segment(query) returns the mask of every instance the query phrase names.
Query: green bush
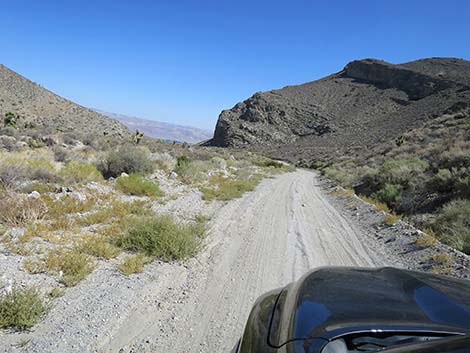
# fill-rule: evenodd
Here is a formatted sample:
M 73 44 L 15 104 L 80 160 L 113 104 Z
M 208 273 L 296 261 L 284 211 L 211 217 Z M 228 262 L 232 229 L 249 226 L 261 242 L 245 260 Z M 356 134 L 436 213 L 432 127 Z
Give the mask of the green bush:
M 123 249 L 130 251 L 141 252 L 148 256 L 157 257 L 165 261 L 185 259 L 195 255 L 200 248 L 201 240 L 205 233 L 205 227 L 202 223 L 194 224 L 183 224 L 177 223 L 171 216 L 158 216 L 158 217 L 147 219 L 142 219 L 134 224 L 123 234 L 116 239 L 116 244 Z
M 103 179 L 102 175 L 95 165 L 76 161 L 71 161 L 64 166 L 60 171 L 60 176 L 68 183 L 88 183 L 94 181 L 99 181 Z
M 144 196 L 154 197 L 163 196 L 164 194 L 161 190 L 158 183 L 147 180 L 138 174 L 130 174 L 132 175 L 119 177 L 116 182 L 117 189 L 129 195 Z
M 401 198 L 402 196 L 402 190 L 400 185 L 390 184 L 386 183 L 384 187 L 372 195 L 372 197 L 377 199 L 381 202 L 385 203 L 386 204 L 390 207 L 395 207 Z
M 257 176 L 250 179 L 244 180 L 234 180 L 229 178 L 215 177 L 211 177 L 210 182 L 211 187 L 201 187 L 200 189 L 203 194 L 203 198 L 207 201 L 211 201 L 215 199 L 219 200 L 226 201 L 238 198 L 242 196 L 245 192 L 249 192 L 254 190 L 261 180 L 261 176 Z
M 148 155 L 148 152 L 135 146 L 127 145 L 126 146 L 122 146 L 116 150 L 110 151 L 98 164 L 98 170 L 102 173 L 105 178 L 116 177 L 120 176 L 123 173 L 131 174 L 135 173 L 142 174 L 146 174 L 150 173 L 154 170 L 154 166 Z
M 411 158 L 407 159 L 402 159 L 386 161 L 380 170 L 380 176 L 384 182 L 395 184 L 400 184 L 404 186 L 408 185 L 412 181 L 418 178 L 422 177 L 423 173 L 429 168 L 429 163 L 425 161 L 418 158 Z
M 136 255 L 132 255 L 126 256 L 126 257 L 117 267 L 124 275 L 128 276 L 132 274 L 139 273 L 143 272 L 145 264 L 149 263 L 149 259 L 144 256 L 146 255 L 142 254 L 134 254 Z
M 0 328 L 13 328 L 22 330 L 30 328 L 48 311 L 48 307 L 44 302 L 38 290 L 34 288 L 13 288 L 12 292 L 1 296 L 0 299 Z
M 255 165 L 262 167 L 269 167 L 280 168 L 284 167 L 284 164 L 280 162 L 268 159 L 264 160 L 259 160 L 254 162 Z
M 189 168 L 190 168 L 191 160 L 190 158 L 184 155 L 177 157 L 177 160 L 175 168 L 175 172 L 179 175 L 185 175 Z
M 71 287 L 76 285 L 94 270 L 95 264 L 93 260 L 90 256 L 75 249 L 69 250 L 59 250 L 49 253 L 46 260 L 46 269 L 59 273 L 62 272 L 62 275 L 60 281 L 68 287 Z
M 450 202 L 443 206 L 440 213 L 433 224 L 432 229 L 438 234 L 443 242 L 470 255 L 470 200 L 457 199 Z
M 345 187 L 350 187 L 353 183 L 354 179 L 354 175 L 349 171 L 344 170 L 331 167 L 327 167 L 323 169 L 322 174 L 326 176 L 327 178 L 335 181 L 341 185 Z

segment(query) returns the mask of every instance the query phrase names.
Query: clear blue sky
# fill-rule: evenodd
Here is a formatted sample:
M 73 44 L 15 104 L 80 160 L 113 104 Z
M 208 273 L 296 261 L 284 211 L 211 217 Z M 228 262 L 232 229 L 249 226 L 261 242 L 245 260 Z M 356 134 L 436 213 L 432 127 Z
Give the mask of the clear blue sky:
M 396 63 L 432 56 L 449 56 L 470 59 L 470 0 L 412 0 L 388 1 L 384 0 L 314 1 L 198 0 L 144 1 L 96 0 L 92 1 L 0 0 L 0 62 L 45 87 L 80 104 L 114 112 L 213 129 L 219 112 L 250 96 L 255 92 L 311 81 L 342 69 L 347 62 L 357 58 L 373 57 Z

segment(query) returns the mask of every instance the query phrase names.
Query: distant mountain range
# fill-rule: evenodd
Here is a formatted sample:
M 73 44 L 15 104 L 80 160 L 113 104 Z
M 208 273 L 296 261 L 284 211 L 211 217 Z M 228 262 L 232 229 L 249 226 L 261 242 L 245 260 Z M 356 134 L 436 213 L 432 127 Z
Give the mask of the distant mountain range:
M 181 142 L 196 143 L 210 139 L 212 136 L 212 132 L 194 127 L 184 126 L 158 121 L 145 119 L 121 114 L 107 112 L 92 108 L 93 110 L 108 117 L 119 121 L 132 130 L 138 130 L 142 132 L 147 136 L 158 139 Z

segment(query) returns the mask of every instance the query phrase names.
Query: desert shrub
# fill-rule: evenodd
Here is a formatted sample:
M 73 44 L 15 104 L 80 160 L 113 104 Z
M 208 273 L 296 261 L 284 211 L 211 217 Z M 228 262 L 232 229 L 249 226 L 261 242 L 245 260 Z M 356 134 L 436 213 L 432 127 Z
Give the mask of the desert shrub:
M 51 290 L 48 295 L 52 298 L 57 298 L 61 297 L 65 294 L 65 290 L 62 288 L 57 288 L 58 287 L 51 289 Z
M 14 128 L 10 126 L 6 126 L 0 129 L 0 135 L 10 136 L 12 137 L 16 137 L 18 135 L 18 131 Z
M 284 167 L 284 164 L 280 162 L 268 159 L 264 159 L 266 160 L 258 160 L 254 162 L 254 164 L 260 167 L 267 167 L 280 168 Z
M 175 171 L 177 174 L 182 176 L 186 174 L 190 167 L 191 161 L 191 159 L 185 155 L 180 155 L 182 156 L 177 157 L 177 163 L 176 161 Z
M 88 236 L 84 236 L 81 241 L 79 246 L 79 250 L 84 253 L 100 258 L 105 259 L 111 259 L 117 257 L 120 253 L 120 249 L 115 246 L 109 242 L 106 238 L 102 237 L 94 236 L 90 235 Z
M 0 296 L 0 328 L 13 328 L 22 330 L 30 328 L 48 311 L 48 307 L 45 303 L 38 290 L 34 288 L 14 288 L 10 293 Z
M 51 193 L 56 192 L 57 188 L 54 184 L 51 184 L 39 182 L 33 182 L 25 185 L 21 187 L 20 191 L 23 193 L 27 193 L 28 194 L 34 191 L 35 191 L 41 194 Z
M 452 173 L 449 169 L 439 169 L 437 173 L 432 176 L 428 182 L 428 188 L 435 190 L 439 192 L 448 192 L 452 190 L 453 188 L 454 179 Z
M 137 174 L 130 174 L 132 175 L 119 177 L 116 182 L 116 188 L 124 193 L 131 195 L 144 196 L 154 197 L 163 196 L 164 194 L 161 190 L 158 183 L 144 179 L 141 175 Z
M 58 146 L 54 146 L 52 149 L 54 156 L 55 161 L 61 162 L 65 162 L 68 161 L 69 157 L 69 153 L 68 150 L 62 147 Z
M 63 167 L 60 171 L 60 176 L 68 183 L 86 183 L 94 181 L 99 181 L 103 179 L 102 175 L 95 165 L 76 161 L 71 161 Z
M 25 170 L 21 166 L 15 165 L 10 165 L 0 164 L 0 184 L 10 188 L 14 188 L 17 183 L 25 179 Z
M 401 186 L 393 184 L 389 184 L 387 183 L 381 189 L 372 195 L 372 197 L 380 201 L 381 202 L 385 203 L 390 207 L 394 207 L 401 198 L 402 191 Z
M 380 175 L 382 179 L 386 182 L 393 184 L 399 184 L 405 186 L 411 181 L 421 177 L 424 172 L 429 168 L 429 163 L 425 161 L 418 158 L 411 158 L 409 159 L 401 159 L 386 161 L 380 169 Z
M 255 176 L 250 179 L 235 179 L 225 178 L 219 176 L 210 178 L 210 187 L 201 187 L 200 190 L 203 194 L 203 198 L 207 201 L 211 201 L 215 199 L 219 200 L 226 201 L 241 197 L 245 192 L 249 192 L 254 190 L 259 183 L 262 177 L 260 176 Z
M 165 261 L 185 259 L 196 254 L 200 247 L 201 240 L 205 233 L 205 227 L 201 224 L 187 224 L 177 223 L 171 216 L 160 216 L 153 218 L 141 219 L 134 224 L 124 233 L 116 239 L 116 244 L 120 247 L 126 250 L 145 253 L 148 256 L 157 257 Z
M 461 197 L 466 198 L 470 198 L 470 176 L 464 176 L 466 177 L 459 178 L 456 183 L 456 190 L 460 196 Z
M 69 133 L 67 132 L 62 135 L 62 140 L 64 144 L 72 146 L 76 145 L 77 141 L 77 137 L 75 133 Z
M 440 236 L 441 241 L 455 248 L 470 255 L 470 200 L 457 199 L 450 202 L 443 206 L 435 221 L 432 225 L 432 229 Z
M 322 170 L 322 174 L 326 176 L 327 178 L 335 181 L 341 185 L 345 187 L 349 187 L 353 184 L 354 178 L 353 174 L 349 171 L 348 171 L 341 169 L 331 167 L 327 167 Z
M 150 173 L 154 170 L 154 166 L 152 162 L 149 158 L 149 155 L 147 151 L 137 147 L 128 145 L 130 146 L 122 146 L 116 150 L 113 150 L 107 153 L 105 157 L 98 163 L 98 168 L 105 178 L 116 177 L 120 176 L 123 173 L 131 174 L 135 173 L 140 174 L 146 174 Z
M 129 255 L 124 258 L 124 259 L 117 267 L 121 273 L 128 276 L 129 275 L 143 272 L 145 264 L 149 263 L 150 260 L 143 254 L 135 254 L 133 255 Z
M 0 223 L 13 227 L 24 226 L 43 218 L 47 211 L 47 208 L 45 204 L 41 199 L 29 198 L 24 195 L 13 193 L 6 193 L 0 196 Z
M 60 281 L 68 287 L 74 286 L 77 284 L 93 271 L 95 266 L 94 260 L 88 255 L 81 252 L 77 249 L 72 249 L 68 250 L 58 250 L 50 252 L 47 256 L 45 265 L 48 270 L 58 273 L 61 273 Z

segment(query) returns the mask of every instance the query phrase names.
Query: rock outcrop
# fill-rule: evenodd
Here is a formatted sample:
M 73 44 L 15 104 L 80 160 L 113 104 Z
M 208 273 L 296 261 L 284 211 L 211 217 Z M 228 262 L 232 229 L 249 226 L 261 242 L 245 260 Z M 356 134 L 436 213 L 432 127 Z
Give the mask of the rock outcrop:
M 208 144 L 215 146 L 243 148 L 248 148 L 268 153 L 273 157 L 293 161 L 306 160 L 323 160 L 347 154 L 354 154 L 383 141 L 392 141 L 408 130 L 422 126 L 426 121 L 441 114 L 452 107 L 457 107 L 470 101 L 470 61 L 447 58 L 433 58 L 397 65 L 374 59 L 359 60 L 351 62 L 340 72 L 316 81 L 296 86 L 289 86 L 282 89 L 259 93 L 220 114 L 213 137 Z

